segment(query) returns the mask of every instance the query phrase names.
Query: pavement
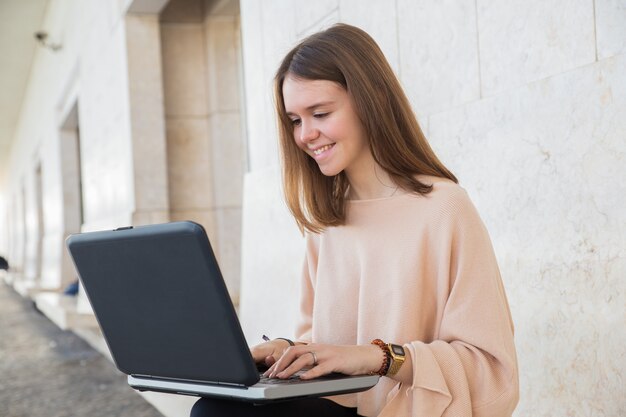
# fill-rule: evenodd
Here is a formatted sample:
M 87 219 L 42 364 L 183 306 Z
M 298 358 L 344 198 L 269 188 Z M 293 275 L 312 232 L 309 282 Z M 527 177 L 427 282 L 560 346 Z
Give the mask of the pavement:
M 32 301 L 23 298 L 0 280 L 0 417 L 132 417 L 164 417 L 157 410 L 127 385 L 125 375 L 118 371 L 112 363 L 71 331 L 63 331 L 36 310 Z

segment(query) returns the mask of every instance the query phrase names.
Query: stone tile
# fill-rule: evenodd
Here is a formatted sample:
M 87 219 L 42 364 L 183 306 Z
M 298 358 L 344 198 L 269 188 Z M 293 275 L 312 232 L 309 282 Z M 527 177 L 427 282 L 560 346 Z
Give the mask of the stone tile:
M 163 100 L 163 79 L 161 69 L 161 53 L 158 16 L 154 15 L 130 15 L 125 19 L 128 54 L 128 73 L 133 163 L 135 203 L 135 210 L 167 210 L 168 206 L 165 126 Z
M 245 177 L 242 234 L 242 254 L 240 306 L 240 319 L 244 332 L 250 344 L 260 340 L 260 335 L 266 334 L 272 337 L 292 337 L 299 309 L 299 293 L 302 262 L 304 255 L 304 241 L 284 203 L 280 183 L 280 174 L 277 167 L 249 172 Z M 280 302 L 269 302 L 272 300 L 280 300 Z
M 306 33 L 310 33 L 313 27 L 319 27 L 319 22 L 325 20 L 327 16 L 331 14 L 339 8 L 339 0 L 318 0 L 313 2 L 306 0 L 292 0 L 292 4 L 291 8 L 295 11 L 294 14 L 295 24 L 298 29 L 298 36 L 301 37 Z
M 273 77 L 284 56 L 298 41 L 297 28 L 295 17 L 296 11 L 291 0 L 276 0 L 264 3 L 261 9 L 263 57 L 262 67 L 256 70 L 263 70 L 263 78 L 258 86 L 260 100 L 247 109 L 247 112 L 258 112 L 265 118 L 264 129 L 260 134 L 259 141 L 253 138 L 249 139 L 250 159 L 250 169 L 264 168 L 278 164 L 277 129 L 273 95 Z M 248 126 L 248 131 L 251 132 L 252 126 Z
M 203 119 L 175 119 L 167 121 L 167 143 L 169 190 L 169 203 L 172 211 L 184 209 L 209 209 L 213 203 L 213 191 L 212 186 L 213 180 L 211 172 L 211 143 L 208 120 Z
M 241 207 L 243 196 L 243 177 L 246 171 L 246 143 L 242 133 L 241 116 L 237 113 L 216 113 L 211 118 L 211 135 L 212 139 L 211 166 L 213 182 L 213 202 L 216 207 Z
M 417 4 L 410 0 L 397 0 L 398 20 L 400 76 L 409 98 L 417 114 L 421 116 L 431 114 L 479 98 L 479 83 L 475 4 L 474 0 L 453 0 L 442 2 L 431 0 Z
M 622 0 L 594 0 L 595 10 L 595 19 L 597 43 L 597 55 L 600 60 L 626 51 L 626 3 Z
M 208 114 L 208 105 L 206 81 L 206 74 L 203 26 L 199 24 L 161 24 L 161 33 L 165 104 L 165 111 L 167 116 L 202 116 Z
M 204 0 L 176 0 L 174 1 L 169 1 L 160 13 L 160 20 L 165 23 L 202 23 L 205 11 L 204 8 Z
M 59 162 L 59 173 L 61 177 L 57 186 L 60 188 L 59 193 L 61 197 L 61 201 L 57 203 L 61 208 L 61 212 L 63 227 L 67 232 L 78 232 L 80 229 L 80 209 L 82 200 L 79 189 L 80 181 L 78 146 L 78 136 L 76 132 L 61 131 L 59 138 L 60 157 Z
M 303 30 L 298 32 L 298 36 L 299 40 L 309 36 L 320 31 L 327 29 L 333 25 L 339 22 L 339 8 L 334 8 L 327 14 L 315 23 Z
M 170 221 L 170 214 L 169 210 L 149 210 L 147 211 L 136 211 L 132 213 L 132 224 L 136 226 L 141 225 L 145 225 L 163 223 Z
M 241 45 L 239 19 L 234 17 L 209 17 L 206 21 L 206 33 L 205 42 L 207 49 L 207 62 L 210 98 L 209 96 L 210 112 L 239 110 L 241 106 L 242 94 L 240 90 L 241 70 Z
M 95 223 L 118 217 L 123 213 L 130 214 L 134 205 L 131 144 L 130 135 L 131 129 L 127 78 L 126 43 L 123 25 L 118 25 L 116 30 L 107 37 L 100 33 L 93 35 L 91 47 L 86 49 L 81 62 L 81 88 L 79 92 L 79 102 L 81 146 L 83 202 L 84 222 Z
M 170 3 L 170 0 L 151 0 L 147 1 L 127 0 L 115 0 L 119 4 L 119 8 L 123 14 L 125 10 L 127 13 L 144 14 L 157 14 L 163 11 L 163 10 L 168 3 Z
M 62 257 L 62 253 L 64 250 L 64 237 L 59 233 L 54 233 L 48 232 L 43 236 L 42 247 L 42 255 L 41 276 L 40 285 L 42 289 L 49 290 L 55 290 L 64 289 L 64 286 L 73 280 L 73 276 L 67 277 L 61 275 L 61 264 L 59 261 Z
M 24 183 L 24 219 L 25 223 L 24 236 L 25 237 L 23 275 L 26 280 L 39 282 L 40 276 L 39 277 L 40 247 L 40 241 L 42 233 L 42 225 L 39 216 L 39 212 L 36 179 L 36 175 L 34 169 L 26 177 Z
M 520 363 L 522 398 L 533 398 L 522 403 L 517 411 L 521 415 L 575 413 L 609 416 L 624 413 L 624 406 L 610 399 L 620 397 L 621 377 L 626 371 L 624 362 L 626 333 L 614 334 L 624 321 L 623 308 L 626 302 L 626 292 L 620 283 L 626 271 L 626 217 L 622 208 L 626 205 L 626 187 L 622 181 L 626 156 L 626 77 L 626 56 L 619 55 L 591 65 L 518 88 L 501 95 L 430 117 L 430 134 L 436 151 L 461 180 L 476 204 L 489 230 L 496 249 L 517 330 L 516 339 Z
M 19 190 L 15 190 L 9 198 L 10 204 L 8 220 L 11 221 L 10 225 L 11 229 L 10 236 L 12 237 L 11 244 L 9 248 L 8 259 L 10 263 L 12 272 L 9 276 L 13 279 L 14 275 L 21 275 L 23 272 L 24 261 L 25 233 L 24 208 L 24 198 L 23 193 L 20 188 Z
M 277 163 L 278 159 L 275 135 L 273 135 L 274 115 L 272 96 L 273 94 L 272 79 L 275 68 L 265 72 L 265 63 L 266 59 L 264 51 L 265 45 L 263 30 L 265 24 L 263 20 L 263 9 L 260 2 L 253 0 L 241 0 L 241 7 L 243 68 L 243 75 L 246 101 L 245 108 L 249 162 L 249 168 L 253 170 Z
M 364 2 L 361 0 L 339 0 L 339 13 L 341 21 L 358 27 L 366 31 L 379 45 L 396 74 L 399 74 L 398 31 L 396 7 L 395 2 L 392 5 L 389 1 L 383 0 L 371 0 Z
M 276 70 L 285 54 L 296 45 L 300 38 L 298 31 L 300 27 L 296 22 L 296 15 L 297 11 L 293 4 L 293 0 L 276 0 L 264 3 L 261 9 L 262 29 L 261 35 L 263 38 L 263 69 L 266 82 L 271 82 Z
M 205 4 L 205 12 L 213 16 L 236 17 L 240 16 L 240 0 L 228 0 L 220 1 L 208 0 L 204 0 Z
M 590 63 L 595 60 L 593 2 L 589 0 L 561 0 L 548 2 L 540 0 L 516 0 L 505 2 L 490 0 L 477 0 L 482 92 L 483 96 L 490 96 L 514 87 Z
M 219 251 L 216 253 L 222 274 L 226 283 L 229 292 L 235 304 L 239 304 L 241 265 L 241 239 L 242 210 L 239 206 L 238 208 L 220 208 L 215 210 L 215 214 L 218 238 L 219 242 Z

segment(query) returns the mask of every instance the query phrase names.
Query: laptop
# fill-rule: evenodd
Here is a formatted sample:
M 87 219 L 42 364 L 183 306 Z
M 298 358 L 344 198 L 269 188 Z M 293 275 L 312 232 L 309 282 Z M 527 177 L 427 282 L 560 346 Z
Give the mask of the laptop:
M 337 374 L 306 381 L 296 377 L 285 380 L 263 378 L 252 357 L 206 233 L 201 225 L 188 221 L 124 228 L 71 235 L 66 243 L 84 289 L 93 309 L 117 368 L 128 376 L 128 385 L 140 391 L 154 391 L 199 396 L 228 398 L 259 403 L 299 398 L 335 395 L 367 390 L 378 382 L 378 375 L 349 376 Z

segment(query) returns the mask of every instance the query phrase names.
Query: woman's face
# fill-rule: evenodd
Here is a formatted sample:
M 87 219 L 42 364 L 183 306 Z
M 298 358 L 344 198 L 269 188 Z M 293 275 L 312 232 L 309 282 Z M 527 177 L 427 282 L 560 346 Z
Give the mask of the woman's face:
M 292 121 L 294 139 L 300 148 L 316 161 L 322 173 L 327 176 L 334 176 L 345 170 L 349 178 L 353 175 L 358 175 L 358 170 L 366 170 L 373 160 L 364 132 L 363 127 L 354 109 L 351 97 L 343 87 L 336 83 L 324 80 L 310 80 L 298 79 L 287 75 L 283 84 L 283 97 L 287 114 Z

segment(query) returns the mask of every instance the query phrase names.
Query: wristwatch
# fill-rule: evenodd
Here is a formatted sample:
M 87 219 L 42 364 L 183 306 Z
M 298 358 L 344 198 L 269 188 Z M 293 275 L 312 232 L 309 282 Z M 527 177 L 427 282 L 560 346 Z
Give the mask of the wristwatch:
M 406 358 L 405 350 L 402 346 L 394 344 L 388 343 L 387 348 L 391 359 L 391 363 L 388 369 L 387 375 L 392 376 L 397 373 L 404 362 Z

